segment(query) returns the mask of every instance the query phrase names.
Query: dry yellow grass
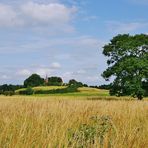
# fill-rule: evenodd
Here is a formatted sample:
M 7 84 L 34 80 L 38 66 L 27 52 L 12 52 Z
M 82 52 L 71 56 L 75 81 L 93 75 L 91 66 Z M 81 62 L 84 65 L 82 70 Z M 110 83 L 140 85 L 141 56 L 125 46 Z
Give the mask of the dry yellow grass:
M 80 101 L 77 97 L 76 100 L 69 100 L 64 98 L 58 99 L 53 97 L 49 97 L 45 99 L 32 97 L 27 97 L 23 96 L 19 97 L 5 97 L 1 96 L 0 99 L 0 147 L 21 148 L 41 148 L 47 147 L 52 148 L 75 147 L 74 144 L 68 145 L 69 141 L 68 133 L 69 129 L 76 131 L 80 125 L 85 124 L 90 124 L 90 118 L 93 116 L 109 116 L 115 131 L 115 134 L 112 140 L 112 147 L 117 148 L 148 148 L 148 101 L 118 101 L 84 100 L 84 98 Z M 108 146 L 109 139 L 112 133 L 109 132 L 104 136 L 103 147 L 107 148 Z M 100 146 L 96 141 L 88 147 L 96 148 L 95 147 L 99 148 Z

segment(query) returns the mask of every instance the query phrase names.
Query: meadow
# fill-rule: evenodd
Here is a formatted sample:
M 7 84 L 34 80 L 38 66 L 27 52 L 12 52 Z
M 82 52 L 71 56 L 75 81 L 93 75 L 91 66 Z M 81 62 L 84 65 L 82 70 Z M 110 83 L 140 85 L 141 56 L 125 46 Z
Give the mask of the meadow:
M 117 148 L 148 148 L 148 103 L 147 99 L 141 101 L 133 100 L 127 97 L 123 98 L 119 98 L 107 96 L 106 97 L 102 96 L 68 96 L 51 96 L 12 96 L 10 97 L 0 96 L 0 147 L 11 148 L 68 148 L 111 148 L 109 147 Z

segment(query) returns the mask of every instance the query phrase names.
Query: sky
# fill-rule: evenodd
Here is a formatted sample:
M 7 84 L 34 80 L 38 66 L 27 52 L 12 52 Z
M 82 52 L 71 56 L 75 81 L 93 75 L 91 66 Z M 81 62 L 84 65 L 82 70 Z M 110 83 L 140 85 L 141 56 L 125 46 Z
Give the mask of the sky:
M 118 34 L 128 33 L 133 35 L 143 33 L 148 34 L 148 0 L 0 0 L 0 85 L 5 83 L 10 84 L 22 84 L 25 79 L 33 73 L 37 73 L 43 77 L 49 76 L 59 76 L 63 78 L 64 82 L 68 82 L 70 79 L 74 79 L 90 85 L 99 85 L 107 83 L 101 76 L 101 74 L 107 67 L 106 61 L 107 59 L 102 53 L 104 45 L 108 43 L 112 38 Z

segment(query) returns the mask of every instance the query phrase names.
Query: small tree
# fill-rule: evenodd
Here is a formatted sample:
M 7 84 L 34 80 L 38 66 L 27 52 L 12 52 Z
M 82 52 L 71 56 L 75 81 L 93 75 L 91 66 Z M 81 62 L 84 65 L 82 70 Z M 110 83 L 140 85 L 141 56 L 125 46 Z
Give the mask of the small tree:
M 83 87 L 84 86 L 82 82 L 79 82 L 73 79 L 69 80 L 69 84 L 68 82 L 69 86 L 71 86 L 74 85 L 72 86 Z
M 29 86 L 26 90 L 26 95 L 33 95 L 34 94 L 34 90 L 30 87 Z
M 110 42 L 110 43 L 104 46 L 103 54 L 109 58 L 107 61 L 108 67 L 103 73 L 102 75 L 107 81 L 112 75 L 115 78 L 113 84 L 112 82 L 112 87 L 110 90 L 110 94 L 113 95 L 123 96 L 126 95 L 131 95 L 135 96 L 140 100 L 142 99 L 144 94 L 145 90 L 143 87 L 143 81 L 147 82 L 148 80 L 148 35 L 141 34 L 141 35 L 130 36 L 129 34 L 125 34 L 123 35 L 119 35 L 113 38 Z

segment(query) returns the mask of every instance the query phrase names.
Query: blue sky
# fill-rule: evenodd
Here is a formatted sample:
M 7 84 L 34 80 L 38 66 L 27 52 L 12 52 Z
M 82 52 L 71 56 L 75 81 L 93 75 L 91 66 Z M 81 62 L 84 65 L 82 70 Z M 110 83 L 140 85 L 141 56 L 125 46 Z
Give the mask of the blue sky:
M 105 83 L 105 82 L 101 76 L 101 74 L 106 67 L 106 59 L 102 54 L 102 48 L 114 35 L 125 33 L 135 34 L 142 33 L 148 33 L 148 0 L 110 0 L 112 1 L 104 0 L 12 0 L 0 0 L 0 75 L 0 84 L 7 83 L 18 84 L 22 84 L 24 79 L 33 73 L 39 73 L 42 77 L 49 76 L 61 76 L 65 82 L 73 78 L 79 81 L 81 81 L 90 85 L 99 85 Z

